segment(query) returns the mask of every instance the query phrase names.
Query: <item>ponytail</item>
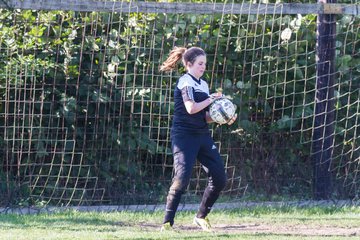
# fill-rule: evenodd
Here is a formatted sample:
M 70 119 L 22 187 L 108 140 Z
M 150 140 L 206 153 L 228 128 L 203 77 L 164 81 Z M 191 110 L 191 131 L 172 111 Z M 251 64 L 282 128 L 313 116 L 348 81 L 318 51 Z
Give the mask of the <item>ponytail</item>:
M 185 47 L 174 47 L 172 51 L 170 53 L 168 58 L 164 61 L 160 67 L 160 71 L 165 72 L 169 72 L 177 67 L 176 66 L 176 65 L 179 60 L 183 58 L 183 54 L 185 53 L 186 49 Z
M 175 69 L 177 62 L 181 59 L 184 66 L 186 67 L 188 63 L 194 64 L 195 61 L 198 56 L 206 56 L 206 55 L 205 51 L 201 48 L 197 47 L 192 47 L 188 49 L 184 47 L 174 47 L 172 51 L 170 53 L 168 58 L 163 63 L 160 67 L 160 71 L 168 72 L 174 69 Z

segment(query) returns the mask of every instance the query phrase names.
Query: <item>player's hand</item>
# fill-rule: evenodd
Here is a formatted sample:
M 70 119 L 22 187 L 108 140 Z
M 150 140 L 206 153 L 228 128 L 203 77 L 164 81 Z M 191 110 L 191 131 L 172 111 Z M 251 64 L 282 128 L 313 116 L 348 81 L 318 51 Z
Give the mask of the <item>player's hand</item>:
M 212 93 L 210 96 L 211 100 L 214 101 L 216 99 L 223 97 L 223 94 L 220 92 L 215 92 L 217 93 Z
M 236 113 L 230 120 L 230 121 L 226 124 L 231 125 L 236 121 L 238 115 Z

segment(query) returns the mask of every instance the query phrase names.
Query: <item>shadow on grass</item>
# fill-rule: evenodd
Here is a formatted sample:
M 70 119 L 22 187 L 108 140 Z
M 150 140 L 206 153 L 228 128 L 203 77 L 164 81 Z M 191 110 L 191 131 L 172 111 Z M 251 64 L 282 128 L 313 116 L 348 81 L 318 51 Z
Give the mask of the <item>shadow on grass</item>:
M 102 215 L 98 213 L 91 214 L 87 213 L 71 212 L 61 213 L 31 215 L 6 214 L 0 215 L 0 227 L 6 227 L 7 229 L 28 228 L 33 228 L 44 229 L 48 228 L 55 229 L 80 230 L 78 229 L 97 229 L 106 228 L 107 231 L 112 228 L 121 227 L 131 227 L 135 225 L 135 223 L 124 221 L 121 220 L 119 215 L 119 220 L 115 219 L 106 219 L 106 215 Z

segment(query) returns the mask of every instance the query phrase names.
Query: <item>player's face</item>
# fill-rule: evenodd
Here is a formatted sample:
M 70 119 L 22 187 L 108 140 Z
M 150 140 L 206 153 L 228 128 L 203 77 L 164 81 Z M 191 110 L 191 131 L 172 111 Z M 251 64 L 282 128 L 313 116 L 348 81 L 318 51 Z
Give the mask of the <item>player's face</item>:
M 201 55 L 197 57 L 194 63 L 195 64 L 188 63 L 188 72 L 192 75 L 198 79 L 204 74 L 206 67 L 206 56 Z

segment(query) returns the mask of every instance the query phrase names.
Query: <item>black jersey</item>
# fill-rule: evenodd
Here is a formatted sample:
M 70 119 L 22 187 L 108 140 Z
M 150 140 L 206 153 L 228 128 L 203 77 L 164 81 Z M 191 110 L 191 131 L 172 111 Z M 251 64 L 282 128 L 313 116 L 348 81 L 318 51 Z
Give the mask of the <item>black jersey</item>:
M 205 133 L 209 132 L 209 128 L 206 119 L 206 111 L 208 111 L 208 107 L 194 114 L 189 114 L 186 109 L 184 102 L 184 98 L 191 99 L 196 102 L 201 102 L 209 97 L 209 89 L 208 85 L 205 81 L 201 79 L 197 79 L 188 73 L 180 77 L 176 84 L 174 92 L 174 113 L 172 129 L 173 132 L 194 133 Z

